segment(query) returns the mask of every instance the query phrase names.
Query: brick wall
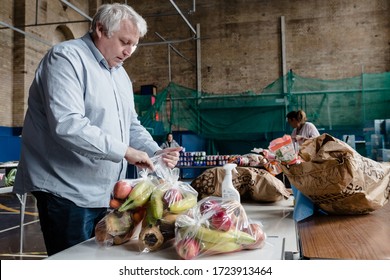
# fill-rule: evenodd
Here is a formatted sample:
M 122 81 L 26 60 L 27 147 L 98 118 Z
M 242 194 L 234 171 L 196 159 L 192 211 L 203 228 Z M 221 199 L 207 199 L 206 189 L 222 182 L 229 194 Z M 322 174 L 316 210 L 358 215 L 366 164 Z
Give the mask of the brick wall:
M 0 73 L 2 82 L 0 86 L 0 125 L 4 126 L 17 127 L 22 126 L 25 112 L 27 107 L 28 90 L 34 76 L 35 70 L 39 62 L 50 46 L 19 33 L 4 28 L 0 30 L 0 50 L 2 54 L 0 59 L 1 65 Z M 51 44 L 57 43 L 61 32 L 60 26 L 66 25 L 68 30 L 73 38 L 82 36 L 89 27 L 89 21 L 73 10 L 65 7 L 60 1 L 54 0 L 24 1 L 2 0 L 0 7 L 0 20 L 16 27 Z M 76 6 L 88 14 L 89 6 L 94 13 L 96 11 L 97 1 L 79 1 L 70 1 Z M 68 21 L 80 21 L 80 22 L 67 25 Z
M 361 73 L 362 69 L 367 73 L 390 71 L 390 33 L 389 0 L 347 0 L 343 1 L 301 0 L 240 0 L 215 1 L 203 0 L 196 0 L 196 12 L 191 12 L 193 0 L 176 0 L 177 4 L 194 27 L 199 23 L 201 31 L 202 90 L 207 92 L 222 93 L 233 93 L 249 91 L 258 92 L 281 75 L 281 58 L 280 17 L 284 15 L 286 24 L 286 57 L 287 69 L 293 69 L 298 75 L 326 79 L 336 79 L 355 76 Z M 16 33 L 0 27 L 0 80 L 0 126 L 21 126 L 26 108 L 28 88 L 34 74 L 35 68 L 49 47 L 39 42 L 25 38 L 17 38 Z M 40 37 L 46 41 L 54 43 L 62 38 L 60 24 L 40 25 L 44 23 L 86 20 L 70 8 L 64 8 L 59 0 L 40 0 L 37 14 L 35 7 L 36 1 L 26 1 L 2 0 L 0 7 L 0 20 L 16 26 L 15 20 L 23 22 L 26 26 L 25 31 Z M 167 40 L 187 39 L 194 35 L 169 1 L 149 0 L 151 1 L 126 1 L 146 18 L 149 28 L 149 32 L 142 42 L 161 42 L 155 31 Z M 125 66 L 134 84 L 134 88 L 137 92 L 142 85 L 155 84 L 159 91 L 169 84 L 168 45 L 141 46 L 130 60 L 125 62 Z M 171 50 L 170 55 L 172 81 L 191 88 L 196 88 L 196 41 L 192 40 L 173 45 L 186 59 Z M 86 1 L 72 0 L 73 4 L 92 16 L 101 1 L 93 0 Z M 65 24 L 74 37 L 80 37 L 88 30 L 89 22 Z M 16 9 L 19 17 L 13 16 L 14 5 L 27 5 Z
M 251 90 L 257 92 L 282 75 L 281 42 L 280 18 L 284 15 L 286 24 L 286 57 L 287 69 L 292 69 L 302 76 L 326 79 L 337 79 L 359 75 L 362 70 L 366 72 L 381 72 L 390 70 L 390 32 L 389 1 L 385 0 L 366 1 L 362 0 L 331 1 L 311 0 L 279 0 L 217 1 L 197 0 L 196 5 L 196 12 L 191 15 L 185 12 L 192 8 L 191 1 L 176 1 L 194 27 L 198 22 L 201 27 L 202 90 L 209 92 L 233 93 Z M 169 14 L 175 11 L 169 3 L 152 5 L 144 3 L 150 1 L 133 1 L 136 8 L 145 12 L 151 31 L 145 41 L 159 41 L 153 32 L 157 31 L 168 39 L 185 38 L 192 34 L 180 16 Z M 167 51 L 165 47 L 152 48 L 146 47 L 128 63 L 128 68 L 135 78 L 135 89 L 140 84 L 155 83 L 159 89 L 167 84 Z M 172 75 L 175 82 L 192 88 L 196 86 L 196 75 L 194 67 L 178 56 L 172 54 Z M 188 58 L 195 62 L 194 44 L 184 43 L 175 46 Z M 157 13 L 166 14 L 162 17 L 152 16 Z
M 12 95 L 13 90 L 12 86 L 13 78 L 12 71 L 13 73 L 13 61 L 12 57 L 13 37 L 13 33 L 10 29 L 6 29 L 1 26 L 0 27 L 0 82 L 0 126 L 5 125 L 12 126 Z M 9 15 L 12 15 L 13 1 L 2 1 L 0 8 L 0 20 L 8 24 L 12 24 L 12 17 Z

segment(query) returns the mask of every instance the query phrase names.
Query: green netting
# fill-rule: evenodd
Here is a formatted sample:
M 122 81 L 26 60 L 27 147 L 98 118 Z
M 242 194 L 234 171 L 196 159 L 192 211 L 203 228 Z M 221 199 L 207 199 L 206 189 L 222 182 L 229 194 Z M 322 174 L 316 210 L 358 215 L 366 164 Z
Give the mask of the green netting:
M 290 71 L 287 75 L 280 78 L 269 85 L 259 93 L 249 92 L 230 94 L 201 92 L 172 83 L 162 91 L 157 94 L 152 107 L 151 96 L 136 96 L 136 106 L 140 116 L 142 124 L 149 128 L 153 135 L 160 136 L 169 131 L 190 131 L 208 139 L 219 140 L 240 140 L 254 141 L 264 139 L 269 139 L 275 136 L 290 132 L 291 128 L 287 125 L 285 115 L 292 110 L 303 109 L 309 118 L 320 130 L 329 132 L 341 130 L 345 132 L 349 130 L 362 131 L 367 120 L 384 119 L 390 118 L 390 73 L 366 74 L 351 78 L 336 80 L 324 80 L 302 77 Z

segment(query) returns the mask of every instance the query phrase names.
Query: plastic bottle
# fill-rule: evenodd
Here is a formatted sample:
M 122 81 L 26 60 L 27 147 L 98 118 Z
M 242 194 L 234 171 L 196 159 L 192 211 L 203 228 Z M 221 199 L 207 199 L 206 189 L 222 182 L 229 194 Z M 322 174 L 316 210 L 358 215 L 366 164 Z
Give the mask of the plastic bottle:
M 227 164 L 226 163 L 223 167 L 225 170 L 225 175 L 224 179 L 222 183 L 222 198 L 231 199 L 240 202 L 240 196 L 239 192 L 235 188 L 232 181 L 232 171 L 237 172 L 236 168 L 237 166 L 236 164 L 231 163 Z

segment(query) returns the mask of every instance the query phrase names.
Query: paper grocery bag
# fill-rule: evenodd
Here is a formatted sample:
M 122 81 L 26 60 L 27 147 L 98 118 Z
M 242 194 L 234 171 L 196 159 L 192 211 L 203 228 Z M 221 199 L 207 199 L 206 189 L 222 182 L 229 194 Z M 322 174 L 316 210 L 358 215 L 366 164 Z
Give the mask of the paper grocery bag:
M 261 202 L 273 202 L 288 198 L 292 194 L 286 188 L 283 182 L 265 170 L 251 167 L 236 167 L 237 173 L 232 172 L 233 186 L 239 191 L 242 200 L 249 200 Z M 206 170 L 191 182 L 191 186 L 198 192 L 200 199 L 210 196 L 221 196 L 222 192 L 221 187 L 225 174 L 223 167 L 215 167 Z
M 380 208 L 388 202 L 390 187 L 390 163 L 381 163 L 362 156 L 346 143 L 328 134 L 323 134 L 316 138 L 307 140 L 300 148 L 299 154 L 303 161 L 302 163 L 288 166 L 286 165 L 282 166 L 283 171 L 293 185 L 323 210 L 331 214 L 363 214 L 368 213 Z

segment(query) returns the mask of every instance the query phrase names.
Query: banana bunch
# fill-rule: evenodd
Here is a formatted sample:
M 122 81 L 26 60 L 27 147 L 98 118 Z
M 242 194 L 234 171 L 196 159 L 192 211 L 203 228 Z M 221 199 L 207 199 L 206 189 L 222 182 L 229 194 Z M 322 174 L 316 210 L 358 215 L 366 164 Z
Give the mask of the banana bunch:
M 180 240 L 176 244 L 176 250 L 180 257 L 184 259 L 192 259 L 204 255 L 211 255 L 229 253 L 240 251 L 248 248 L 257 242 L 255 235 L 245 231 L 236 229 L 232 229 L 225 231 L 217 230 L 205 227 L 206 226 L 193 225 L 193 226 L 179 230 L 180 234 L 175 236 Z
M 155 251 L 165 244 L 169 241 L 174 239 L 175 235 L 175 222 L 178 215 L 188 210 L 197 205 L 197 192 L 190 186 L 185 184 L 173 185 L 169 182 L 165 182 L 153 190 L 146 208 L 146 215 L 143 221 L 143 227 L 139 236 L 139 247 L 141 251 Z
M 203 226 L 194 226 L 189 228 L 190 234 L 195 236 L 198 239 L 207 243 L 211 243 L 220 244 L 233 243 L 239 245 L 250 245 L 256 242 L 255 238 L 251 235 L 243 231 L 236 229 L 231 229 L 227 231 L 223 231 L 207 228 Z
M 198 202 L 197 206 L 185 213 L 178 216 L 176 220 L 176 233 L 175 238 L 176 244 L 176 250 L 180 257 L 184 259 L 191 259 L 196 258 L 202 255 L 211 255 L 236 252 L 247 249 L 256 249 L 260 248 L 264 245 L 265 235 L 260 225 L 249 221 L 247 217 L 244 209 L 240 203 L 235 201 L 223 199 L 219 197 L 207 197 Z
M 152 179 L 148 178 L 137 183 L 131 190 L 124 202 L 122 203 L 118 209 L 119 212 L 122 212 L 135 209 L 144 206 L 149 200 L 157 184 Z
M 140 226 L 146 214 L 145 204 L 149 201 L 151 194 L 159 182 L 157 178 L 153 176 L 149 176 L 147 177 L 133 180 L 127 179 L 123 179 L 116 182 L 113 188 L 112 195 L 110 201 L 110 209 L 103 218 L 99 221 L 95 227 L 95 239 L 98 244 L 106 246 L 117 245 L 122 244 L 128 241 L 135 235 L 137 227 Z

